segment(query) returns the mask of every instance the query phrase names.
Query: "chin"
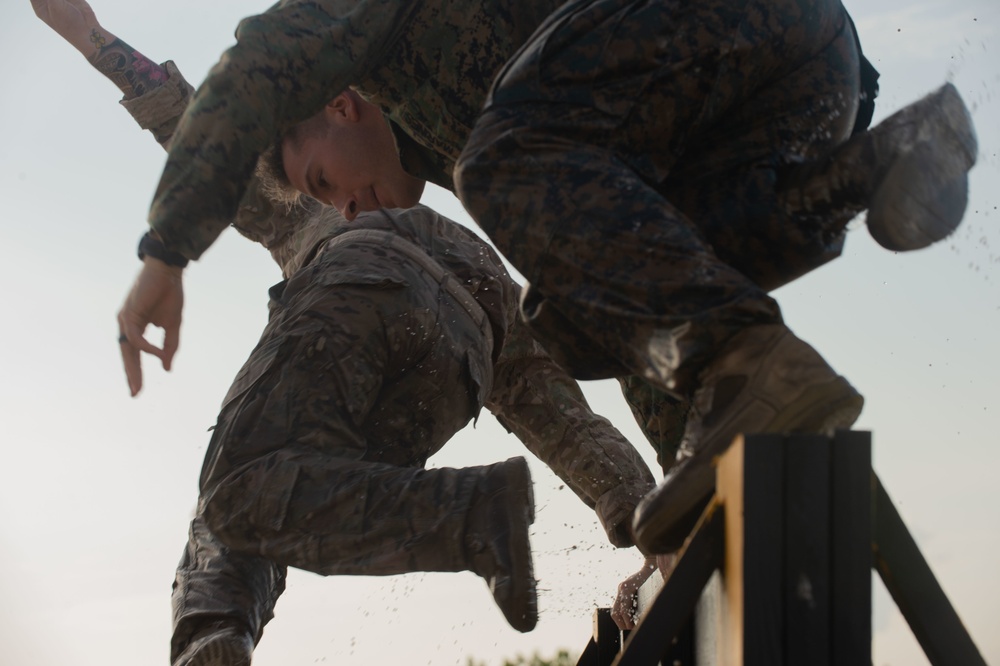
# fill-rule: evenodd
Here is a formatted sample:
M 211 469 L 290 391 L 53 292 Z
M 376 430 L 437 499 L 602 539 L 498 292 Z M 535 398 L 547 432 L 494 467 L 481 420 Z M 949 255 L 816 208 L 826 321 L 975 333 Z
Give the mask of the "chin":
M 427 182 L 421 180 L 417 182 L 412 191 L 410 198 L 405 205 L 406 208 L 410 208 L 419 204 Z

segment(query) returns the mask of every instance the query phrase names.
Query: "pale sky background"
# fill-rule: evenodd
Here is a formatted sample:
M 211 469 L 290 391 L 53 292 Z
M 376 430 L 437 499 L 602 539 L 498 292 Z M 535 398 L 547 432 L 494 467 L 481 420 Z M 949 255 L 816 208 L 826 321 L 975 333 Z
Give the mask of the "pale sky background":
M 116 104 L 120 93 L 33 15 L 28 0 L 1 0 L 0 5 L 0 200 L 0 280 L 5 292 L 0 348 L 0 666 L 129 666 L 167 663 L 170 623 L 169 592 L 196 497 L 197 474 L 220 401 L 265 324 L 267 287 L 281 278 L 267 252 L 230 230 L 186 274 L 186 306 L 181 348 L 170 375 L 146 360 L 146 387 L 138 399 L 130 399 L 119 359 L 115 313 L 139 265 L 134 252 L 165 154 Z M 972 109 L 980 139 L 980 162 L 971 174 L 971 202 L 963 225 L 952 238 L 920 253 L 892 254 L 872 242 L 859 219 L 849 237 L 844 257 L 776 293 L 790 327 L 820 350 L 868 399 L 857 428 L 873 431 L 875 467 L 936 574 L 988 662 L 1000 664 L 1000 496 L 994 482 L 1000 467 L 1000 230 L 1000 160 L 1000 5 L 995 0 L 851 1 L 865 50 L 882 74 L 876 121 L 951 79 Z M 326 664 L 464 664 L 468 655 L 495 665 L 519 653 L 582 650 L 590 632 L 592 608 L 610 604 L 617 581 L 638 567 L 639 555 L 607 546 L 595 518 L 548 470 L 532 459 L 538 509 L 533 535 L 542 617 L 536 631 L 523 636 L 507 627 L 481 580 L 470 573 L 329 579 L 294 571 L 255 657 L 255 666 Z M 195 84 L 229 45 L 238 19 L 266 8 L 263 2 L 180 0 L 159 3 L 94 0 L 103 25 L 157 62 L 172 58 Z M 525 452 L 487 415 L 431 460 L 436 466 L 480 464 Z M 874 665 L 908 666 L 927 662 L 880 584 L 876 583 Z M 597 381 L 584 386 L 595 410 L 610 418 L 649 455 L 615 384 Z M 471 226 L 452 195 L 434 189 L 424 202 Z

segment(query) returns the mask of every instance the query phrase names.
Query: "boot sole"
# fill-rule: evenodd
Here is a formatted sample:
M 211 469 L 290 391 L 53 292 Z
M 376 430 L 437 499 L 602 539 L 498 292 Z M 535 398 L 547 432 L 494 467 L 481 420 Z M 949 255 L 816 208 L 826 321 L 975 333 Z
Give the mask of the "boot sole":
M 715 460 L 710 464 L 702 464 L 686 472 L 680 468 L 642 501 L 636 511 L 636 520 L 633 525 L 636 544 L 645 555 L 676 552 L 683 546 L 715 490 Z M 773 418 L 765 427 L 758 429 L 753 433 L 817 433 L 832 435 L 836 429 L 849 428 L 859 416 L 864 402 L 863 398 L 843 377 L 839 376 L 829 382 L 809 388 Z
M 950 82 L 937 91 L 927 101 L 930 110 L 925 117 L 916 119 L 921 124 L 915 143 L 894 162 L 873 195 L 867 217 L 867 224 L 870 234 L 881 246 L 894 251 L 908 251 L 922 248 L 945 238 L 957 229 L 968 205 L 968 172 L 976 161 L 978 146 L 971 115 L 954 86 Z
M 510 577 L 510 608 L 523 610 L 520 614 L 504 612 L 507 621 L 515 629 L 523 633 L 531 631 L 537 625 L 537 589 L 533 569 L 533 562 L 528 532 L 528 528 L 535 520 L 533 486 L 527 462 L 524 458 L 514 458 L 507 463 L 518 467 L 507 472 L 510 490 L 517 496 L 527 497 L 527 505 L 524 529 L 514 529 L 511 538 L 511 546 L 513 553 L 513 570 Z

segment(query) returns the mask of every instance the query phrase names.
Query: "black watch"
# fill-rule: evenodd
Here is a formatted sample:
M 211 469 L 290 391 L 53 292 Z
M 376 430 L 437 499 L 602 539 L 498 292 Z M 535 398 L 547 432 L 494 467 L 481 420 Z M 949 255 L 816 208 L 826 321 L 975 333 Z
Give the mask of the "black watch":
M 147 256 L 160 260 L 168 265 L 183 268 L 187 266 L 189 260 L 180 253 L 167 250 L 163 243 L 159 240 L 155 238 L 147 231 L 141 238 L 138 247 L 138 256 L 141 261 Z

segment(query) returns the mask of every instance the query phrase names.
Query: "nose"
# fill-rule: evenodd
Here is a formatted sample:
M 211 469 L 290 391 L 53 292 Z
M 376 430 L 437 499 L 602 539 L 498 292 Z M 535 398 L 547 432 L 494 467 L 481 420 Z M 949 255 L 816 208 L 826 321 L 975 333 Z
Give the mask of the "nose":
M 334 203 L 335 207 L 340 211 L 344 218 L 348 221 L 353 221 L 357 216 L 359 212 L 359 206 L 357 200 L 353 195 L 344 201 L 338 203 Z

